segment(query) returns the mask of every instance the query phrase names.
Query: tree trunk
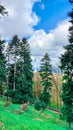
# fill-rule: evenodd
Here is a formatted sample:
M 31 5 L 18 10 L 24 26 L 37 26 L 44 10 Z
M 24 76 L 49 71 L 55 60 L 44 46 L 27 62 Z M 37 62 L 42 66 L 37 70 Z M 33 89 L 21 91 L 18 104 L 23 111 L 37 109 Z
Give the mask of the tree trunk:
M 7 102 L 8 100 L 8 95 L 7 97 Z
M 15 62 L 14 69 L 14 85 L 13 89 L 15 92 L 15 81 L 16 69 L 16 64 Z
M 71 124 L 72 123 L 68 122 L 69 128 L 71 128 Z
M 9 90 L 9 47 L 8 49 L 8 67 L 7 78 L 7 87 Z
M 13 89 L 15 92 L 15 82 L 16 70 L 16 46 L 15 49 L 15 59 L 14 70 L 14 84 Z
M 1 89 L 1 93 L 0 94 L 2 98 L 3 94 L 2 90 Z
M 57 93 L 57 111 L 58 109 L 59 103 L 58 105 L 59 101 L 58 96 L 58 90 Z
M 61 102 L 61 96 L 60 98 L 60 109 L 62 106 L 62 102 L 61 104 L 62 100 Z M 60 94 L 59 93 L 59 95 L 60 95 Z

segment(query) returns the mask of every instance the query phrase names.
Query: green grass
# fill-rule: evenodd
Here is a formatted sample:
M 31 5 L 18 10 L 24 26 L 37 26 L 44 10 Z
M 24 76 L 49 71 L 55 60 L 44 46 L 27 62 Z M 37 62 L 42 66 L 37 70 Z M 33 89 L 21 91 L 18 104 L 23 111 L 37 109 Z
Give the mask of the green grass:
M 54 112 L 47 110 L 46 110 L 43 112 L 42 112 L 35 110 L 33 106 L 29 106 L 28 109 L 29 110 L 24 111 L 21 115 L 17 114 L 14 113 L 15 110 L 21 110 L 21 105 L 10 104 L 10 106 L 6 107 L 4 107 L 5 99 L 1 98 L 0 99 L 0 130 L 67 130 L 67 126 L 66 122 L 65 122 L 61 120 L 60 119 L 58 114 Z

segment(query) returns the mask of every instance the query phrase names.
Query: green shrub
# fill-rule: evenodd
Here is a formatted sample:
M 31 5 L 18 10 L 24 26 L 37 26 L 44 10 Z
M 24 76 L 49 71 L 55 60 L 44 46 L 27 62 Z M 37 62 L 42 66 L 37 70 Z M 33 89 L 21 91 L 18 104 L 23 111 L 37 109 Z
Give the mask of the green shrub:
M 36 100 L 34 104 L 34 108 L 37 110 L 41 110 L 41 104 L 40 100 Z
M 47 106 L 45 102 L 43 101 L 41 102 L 40 100 L 36 100 L 34 104 L 34 108 L 37 110 L 45 110 Z
M 45 102 L 43 100 L 41 103 L 41 109 L 44 110 L 45 110 L 47 106 Z

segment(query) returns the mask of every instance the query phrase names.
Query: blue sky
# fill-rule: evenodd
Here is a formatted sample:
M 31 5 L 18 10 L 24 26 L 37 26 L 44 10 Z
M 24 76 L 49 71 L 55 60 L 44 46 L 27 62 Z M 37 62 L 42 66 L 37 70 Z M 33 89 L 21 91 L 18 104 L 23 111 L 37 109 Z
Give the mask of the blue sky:
M 37 4 L 36 2 L 33 8 L 33 11 L 37 12 L 36 13 L 41 19 L 37 26 L 36 25 L 35 29 L 43 29 L 47 32 L 52 29 L 56 27 L 59 22 L 60 21 L 61 21 L 67 18 L 68 16 L 67 17 L 68 10 L 69 12 L 71 7 L 69 2 L 67 1 L 69 0 L 42 0 L 42 4 L 38 2 Z M 44 7 L 43 8 L 45 9 L 42 9 L 42 7 L 43 5 Z
M 61 63 L 60 62 L 59 58 L 64 52 L 65 51 L 63 47 L 64 46 L 68 44 L 68 29 L 70 25 L 69 21 L 69 17 L 67 15 L 69 11 L 70 11 L 72 7 L 68 1 L 69 0 L 15 0 L 0 0 L 0 1 L 6 8 L 8 12 L 8 16 L 2 17 L 0 21 L 0 33 L 2 38 L 7 39 L 11 39 L 13 35 L 17 34 L 19 38 L 26 37 L 30 45 L 31 52 L 32 56 L 32 61 L 33 67 L 35 67 L 34 62 L 36 57 L 36 67 L 39 68 L 40 64 L 40 60 L 46 52 L 49 54 L 51 60 L 51 64 L 56 67 L 57 66 Z

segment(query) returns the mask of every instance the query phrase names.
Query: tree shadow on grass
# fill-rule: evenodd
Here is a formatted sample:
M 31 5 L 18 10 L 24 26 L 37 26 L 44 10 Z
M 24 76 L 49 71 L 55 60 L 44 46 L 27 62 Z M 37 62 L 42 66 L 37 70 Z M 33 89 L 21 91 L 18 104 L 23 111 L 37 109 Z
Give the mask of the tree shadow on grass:
M 67 130 L 73 130 L 73 127 L 70 128 L 66 127 L 64 128 Z

